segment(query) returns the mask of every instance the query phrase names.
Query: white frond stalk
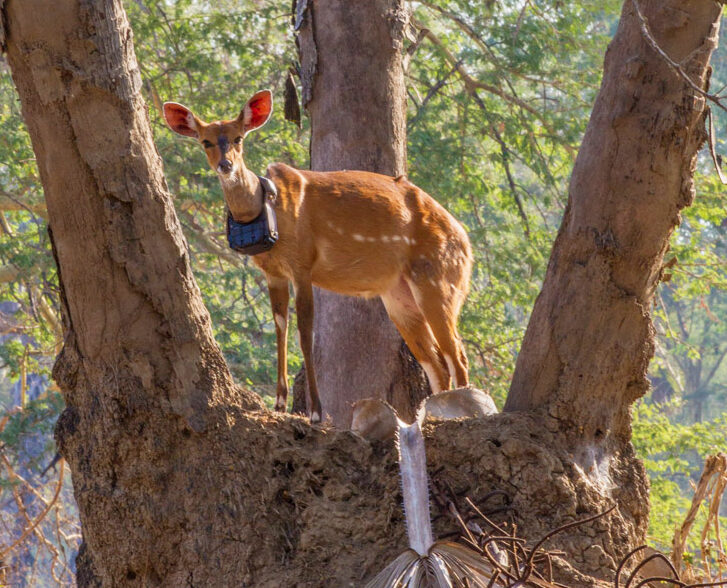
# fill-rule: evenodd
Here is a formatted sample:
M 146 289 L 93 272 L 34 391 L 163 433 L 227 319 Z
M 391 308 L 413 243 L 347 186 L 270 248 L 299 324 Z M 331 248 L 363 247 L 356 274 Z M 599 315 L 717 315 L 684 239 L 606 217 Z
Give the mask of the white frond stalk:
M 405 516 L 410 548 L 401 554 L 367 584 L 367 588 L 450 588 L 466 586 L 473 588 L 487 588 L 493 571 L 489 562 L 479 554 L 462 545 L 444 541 L 434 542 L 430 516 L 429 491 L 424 440 L 421 427 L 424 416 L 424 404 L 421 405 L 415 422 L 409 425 L 397 418 L 399 462 Z M 494 586 L 503 586 L 502 581 L 497 581 Z
M 426 556 L 434 542 L 430 518 L 429 493 L 424 440 L 420 425 L 416 420 L 411 426 L 398 419 L 398 441 L 400 470 L 402 486 L 404 509 L 410 548 L 421 556 Z

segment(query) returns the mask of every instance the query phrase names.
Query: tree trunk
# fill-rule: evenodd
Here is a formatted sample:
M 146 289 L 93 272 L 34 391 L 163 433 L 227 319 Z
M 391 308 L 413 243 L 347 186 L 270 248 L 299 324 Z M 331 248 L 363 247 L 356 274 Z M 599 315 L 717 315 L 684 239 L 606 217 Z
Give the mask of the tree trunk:
M 705 100 L 648 44 L 631 0 L 626 1 L 618 31 L 607 52 L 602 86 L 573 171 L 567 208 L 552 252 L 543 288 L 536 302 L 521 349 L 505 410 L 544 409 L 559 427 L 576 432 L 580 443 L 623 445 L 630 439 L 630 405 L 648 389 L 647 369 L 654 352 L 654 331 L 649 310 L 662 273 L 662 263 L 673 230 L 680 221 L 680 210 L 691 204 L 694 197 L 693 175 L 697 153 L 705 138 Z M 659 46 L 681 66 L 698 88 L 707 88 L 710 56 L 716 46 L 720 5 L 710 0 L 673 1 L 639 0 L 639 5 Z
M 384 0 L 351 3 L 346 0 L 299 1 L 296 9 L 300 23 L 299 40 L 302 68 L 303 100 L 311 119 L 311 169 L 319 171 L 358 169 L 396 176 L 406 173 L 406 95 L 402 64 L 402 35 L 408 16 L 403 0 Z M 357 400 L 369 397 L 384 398 L 411 420 L 414 408 L 428 393 L 428 385 L 422 371 L 388 317 L 381 301 L 347 297 L 316 289 L 314 330 L 317 378 L 323 408 L 337 426 L 349 428 L 351 419 L 351 405 Z
M 85 541 L 78 559 L 78 586 L 360 586 L 406 546 L 399 483 L 393 448 L 324 427 L 312 427 L 302 418 L 263 411 L 256 396 L 235 388 L 210 331 L 209 320 L 189 268 L 187 251 L 164 181 L 139 91 L 140 77 L 121 0 L 90 0 L 56 3 L 50 11 L 43 0 L 6 0 L 3 12 L 8 58 L 19 92 L 45 190 L 63 295 L 65 344 L 53 372 L 68 404 L 57 425 L 57 445 L 71 467 Z M 590 378 L 581 398 L 572 395 L 574 376 L 566 368 L 559 384 L 547 390 L 562 422 L 540 411 L 496 415 L 487 419 L 426 425 L 428 468 L 447 480 L 455 495 L 467 495 L 482 507 L 492 489 L 507 491 L 520 534 L 533 540 L 557 525 L 598 512 L 615 501 L 619 507 L 607 517 L 555 536 L 549 546 L 564 550 L 580 571 L 608 577 L 621 556 L 643 540 L 648 506 L 643 473 L 627 441 L 607 452 L 586 437 L 575 453 L 569 421 L 592 423 L 589 403 L 602 407 L 598 393 L 625 403 L 635 390 L 618 391 Z M 568 289 L 569 303 L 579 310 L 608 275 L 626 287 L 655 282 L 654 266 L 639 265 L 643 258 L 622 255 L 619 248 L 642 232 L 658 257 L 664 249 L 655 225 L 676 223 L 678 206 L 687 204 L 694 150 L 701 139 L 704 103 L 643 44 L 628 0 L 622 23 L 609 53 L 604 91 L 610 90 L 615 119 L 601 98 L 578 165 L 591 160 L 595 147 L 622 136 L 621 148 L 633 154 L 628 166 L 604 149 L 614 168 L 596 177 L 615 186 L 600 201 L 583 199 L 575 171 L 572 199 L 555 251 L 578 236 L 586 257 L 554 257 L 549 273 L 588 267 L 605 245 L 612 249 L 589 283 L 575 275 L 581 290 Z M 643 5 L 664 45 L 682 39 L 676 60 L 690 54 L 689 70 L 701 84 L 720 12 L 711 0 L 680 3 L 678 28 L 664 31 L 659 1 Z M 613 205 L 623 213 L 609 227 L 614 237 L 595 243 L 574 230 L 594 205 L 606 216 Z M 652 139 L 652 165 L 673 183 L 660 185 L 647 169 L 641 185 L 628 181 Z M 584 313 L 568 333 L 553 329 L 553 337 L 592 341 L 591 323 Z M 619 347 L 602 345 L 600 360 L 613 367 L 610 354 L 634 363 Z M 660 122 L 638 113 L 663 100 Z M 595 581 L 572 572 L 560 578 L 580 587 Z M 445 516 L 434 523 L 438 537 L 456 528 Z M 540 389 L 523 407 L 545 406 L 548 399 Z M 626 188 L 641 195 L 628 207 L 618 207 Z M 613 328 L 621 324 L 620 306 L 612 304 Z M 641 351 L 648 350 L 649 328 L 644 326 Z M 622 233 L 624 218 L 633 221 L 632 232 Z M 633 304 L 633 296 L 624 292 L 622 306 Z M 658 78 L 661 94 L 649 94 Z M 598 373 L 614 386 L 615 375 Z M 562 403 L 572 397 L 573 409 Z

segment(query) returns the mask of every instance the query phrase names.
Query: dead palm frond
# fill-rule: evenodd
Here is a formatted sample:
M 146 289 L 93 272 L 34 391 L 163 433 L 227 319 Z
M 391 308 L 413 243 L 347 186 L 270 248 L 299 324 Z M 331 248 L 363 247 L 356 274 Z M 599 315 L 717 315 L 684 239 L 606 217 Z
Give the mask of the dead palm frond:
M 492 566 L 479 554 L 460 544 L 444 541 L 434 542 L 426 555 L 420 555 L 414 549 L 409 549 L 401 554 L 367 584 L 367 588 L 422 588 L 459 587 L 486 588 L 492 578 L 493 572 Z M 504 586 L 501 582 L 492 586 Z
M 367 588 L 431 588 L 462 587 L 483 588 L 505 585 L 492 583 L 493 567 L 482 555 L 462 545 L 446 541 L 434 542 L 430 518 L 429 485 L 426 467 L 426 457 L 421 425 L 424 418 L 424 404 L 421 405 L 414 423 L 406 424 L 397 417 L 399 461 L 404 508 L 410 547 L 395 559 L 367 584 Z

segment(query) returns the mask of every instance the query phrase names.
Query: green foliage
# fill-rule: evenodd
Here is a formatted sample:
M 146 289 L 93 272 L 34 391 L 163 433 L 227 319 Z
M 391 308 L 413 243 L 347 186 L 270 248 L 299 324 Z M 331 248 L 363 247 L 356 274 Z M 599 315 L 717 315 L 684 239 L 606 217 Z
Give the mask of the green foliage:
M 643 460 L 651 481 L 651 511 L 649 533 L 650 540 L 660 549 L 668 552 L 675 531 L 683 522 L 685 514 L 691 503 L 693 488 L 699 478 L 700 468 L 707 456 L 723 451 L 727 448 L 727 411 L 712 422 L 702 422 L 685 425 L 674 422 L 673 417 L 680 409 L 677 402 L 658 405 L 646 402 L 638 402 L 634 411 L 633 442 L 638 454 Z M 696 522 L 696 527 L 701 530 L 706 519 L 706 510 L 702 508 Z M 700 548 L 698 537 L 691 537 L 688 547 L 692 552 Z M 722 525 L 727 524 L 727 518 L 723 517 Z
M 22 461 L 24 467 L 38 467 L 43 460 L 50 461 L 55 452 L 55 445 L 51 436 L 55 423 L 55 419 L 64 406 L 63 400 L 59 392 L 50 392 L 40 398 L 32 400 L 26 404 L 23 410 L 10 413 L 4 427 L 0 431 L 0 448 L 19 448 L 27 438 L 40 435 L 45 438 L 44 450 L 39 452 L 32 462 Z M 19 459 L 17 463 L 21 463 Z
M 564 3 L 560 2 L 512 3 L 472 3 L 455 2 L 420 2 L 414 17 L 438 38 L 446 51 L 435 43 L 422 44 L 415 54 L 410 71 L 409 154 L 411 179 L 446 205 L 468 228 L 476 257 L 470 296 L 463 310 L 460 330 L 469 351 L 473 384 L 491 392 L 500 405 L 504 400 L 529 312 L 542 282 L 550 248 L 566 201 L 567 183 L 577 146 L 584 131 L 601 74 L 600 64 L 616 14 L 615 2 Z M 454 66 L 460 62 L 474 83 L 468 85 Z
M 56 276 L 43 214 L 44 208 L 42 191 L 29 138 L 26 131 L 10 76 L 0 63 L 0 163 L 0 323 L 3 335 L 14 334 L 20 338 L 0 337 L 0 369 L 8 368 L 12 377 L 17 377 L 26 346 L 43 355 L 52 355 L 55 338 L 52 328 L 41 315 L 40 306 L 44 304 L 57 309 L 58 303 Z
M 20 367 L 25 354 L 25 347 L 19 340 L 11 339 L 0 347 L 0 361 L 2 361 L 4 367 L 8 369 L 10 377 L 18 377 L 20 373 Z
M 476 258 L 471 290 L 459 327 L 468 349 L 473 384 L 491 392 L 500 406 L 504 402 L 529 314 L 540 287 L 551 247 L 567 198 L 568 177 L 599 85 L 603 55 L 617 23 L 619 2 L 613 0 L 570 3 L 559 0 L 491 1 L 442 0 L 413 2 L 415 21 L 432 32 L 414 51 L 407 74 L 409 176 L 444 205 L 468 228 Z M 280 105 L 287 68 L 298 58 L 290 29 L 289 4 L 268 0 L 202 2 L 198 0 L 137 0 L 126 3 L 154 136 L 188 244 L 194 273 L 211 316 L 216 338 L 238 383 L 259 391 L 271 406 L 275 379 L 275 331 L 262 275 L 247 262 L 228 253 L 223 226 L 224 207 L 219 184 L 197 143 L 172 134 L 159 114 L 162 101 L 182 102 L 205 120 L 236 117 L 249 96 L 261 88 L 272 88 L 278 105 L 270 122 L 245 140 L 248 167 L 261 174 L 273 160 L 307 168 L 309 132 L 284 121 Z M 727 294 L 724 189 L 711 170 L 709 157 L 700 159 L 695 205 L 686 210 L 667 257 L 677 260 L 667 269 L 653 313 L 658 333 L 657 355 L 651 370 L 656 392 L 635 407 L 634 442 L 652 478 L 652 537 L 664 547 L 688 504 L 689 486 L 707 454 L 725 446 L 727 373 L 722 361 L 727 353 Z M 58 284 L 45 225 L 43 197 L 32 150 L 10 76 L 0 60 L 0 327 L 0 402 L 10 417 L 0 435 L 0 442 L 16 464 L 27 458 L 21 451 L 31 431 L 40 431 L 50 443 L 50 428 L 61 408 L 60 397 L 52 394 L 16 413 L 10 389 L 23 370 L 47 373 L 59 340 Z M 714 61 L 713 87 L 727 76 L 727 60 L 719 54 Z M 295 373 L 302 363 L 295 337 L 290 338 L 289 373 Z M 47 443 L 30 467 L 35 474 L 40 461 L 47 462 L 53 447 Z M 718 150 L 725 148 L 723 131 L 717 139 Z M 727 128 L 720 113 L 717 129 Z

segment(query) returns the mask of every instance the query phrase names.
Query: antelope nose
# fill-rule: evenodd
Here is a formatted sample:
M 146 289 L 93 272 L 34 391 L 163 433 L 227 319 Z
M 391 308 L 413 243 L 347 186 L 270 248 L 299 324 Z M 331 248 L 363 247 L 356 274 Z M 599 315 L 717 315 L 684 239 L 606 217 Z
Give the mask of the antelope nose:
M 222 159 L 219 163 L 217 167 L 218 172 L 228 174 L 232 171 L 233 167 L 232 162 L 226 159 Z

